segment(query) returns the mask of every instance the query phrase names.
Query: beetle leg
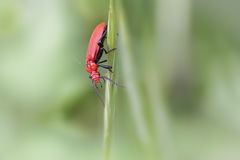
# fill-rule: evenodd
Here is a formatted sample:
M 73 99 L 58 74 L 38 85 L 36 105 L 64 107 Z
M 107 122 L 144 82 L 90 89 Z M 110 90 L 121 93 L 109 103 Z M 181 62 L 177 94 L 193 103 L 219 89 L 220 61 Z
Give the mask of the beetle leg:
M 108 52 L 105 48 L 102 48 L 105 53 L 107 54 L 117 49 L 117 48 L 110 49 Z
M 98 64 L 98 66 L 104 68 L 104 69 L 108 69 L 111 73 L 113 73 L 112 68 L 112 66 L 106 65 L 102 65 Z
M 99 64 L 97 65 L 99 66 L 106 69 L 112 69 L 112 66 L 107 65 L 103 65 Z
M 98 64 L 103 63 L 108 61 L 106 60 L 104 60 L 97 63 Z

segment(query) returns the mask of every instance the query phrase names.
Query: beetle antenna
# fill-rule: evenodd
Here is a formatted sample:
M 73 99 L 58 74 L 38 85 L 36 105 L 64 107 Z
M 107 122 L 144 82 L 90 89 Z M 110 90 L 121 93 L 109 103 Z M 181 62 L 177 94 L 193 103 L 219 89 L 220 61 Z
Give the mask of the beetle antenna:
M 101 97 L 98 89 L 95 83 L 93 82 L 95 81 L 92 81 L 92 85 L 95 91 L 95 93 L 100 101 L 102 105 L 103 109 L 104 107 L 104 101 L 102 97 Z
M 105 76 L 101 76 L 100 78 L 101 78 L 105 81 L 106 80 L 110 81 L 112 84 L 117 86 L 118 87 L 125 88 L 125 86 L 114 81 L 112 79 Z

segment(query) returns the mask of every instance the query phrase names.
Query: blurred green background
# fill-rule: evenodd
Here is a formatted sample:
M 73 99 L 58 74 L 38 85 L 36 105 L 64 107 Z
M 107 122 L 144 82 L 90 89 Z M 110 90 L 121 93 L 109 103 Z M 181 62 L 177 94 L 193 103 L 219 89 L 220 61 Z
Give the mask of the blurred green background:
M 118 29 L 117 63 L 119 68 L 116 72 L 118 81 L 127 87 L 118 89 L 115 116 L 111 159 L 116 160 L 210 160 L 240 160 L 240 152 L 240 49 L 240 1 L 236 0 L 130 0 L 117 0 L 116 6 Z M 41 0 L 1 0 L 0 5 L 0 160 L 94 160 L 101 159 L 102 155 L 103 121 L 103 109 L 93 89 L 85 69 L 85 56 L 89 38 L 93 29 L 99 22 L 107 21 L 108 9 L 108 0 Z

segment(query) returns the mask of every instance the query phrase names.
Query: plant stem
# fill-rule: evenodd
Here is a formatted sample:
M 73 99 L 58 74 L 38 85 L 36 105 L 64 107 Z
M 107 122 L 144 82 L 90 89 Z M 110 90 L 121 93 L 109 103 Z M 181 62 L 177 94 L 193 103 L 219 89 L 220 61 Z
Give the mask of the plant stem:
M 111 148 L 111 144 L 112 132 L 114 117 L 115 105 L 114 100 L 115 102 L 115 96 L 114 96 L 116 91 L 114 87 L 110 81 L 106 80 L 105 87 L 106 85 L 105 92 L 105 99 L 104 118 L 104 137 L 103 160 L 109 160 L 110 156 Z M 114 0 L 110 0 L 109 3 L 108 25 L 107 41 L 108 49 L 112 49 L 115 48 L 116 44 L 116 17 L 114 7 Z M 108 65 L 110 65 L 113 67 L 113 71 L 116 73 L 115 61 L 116 57 L 115 51 L 114 51 L 108 54 Z M 113 79 L 111 80 L 115 81 L 115 74 L 113 74 L 108 71 L 107 73 L 107 77 Z

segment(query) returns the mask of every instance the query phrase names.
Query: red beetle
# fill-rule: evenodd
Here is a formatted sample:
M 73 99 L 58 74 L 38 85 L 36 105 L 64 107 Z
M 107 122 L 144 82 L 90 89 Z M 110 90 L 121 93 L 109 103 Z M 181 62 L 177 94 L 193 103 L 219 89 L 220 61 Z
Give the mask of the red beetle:
M 100 74 L 98 70 L 98 67 L 101 67 L 107 69 L 111 72 L 112 72 L 112 66 L 106 65 L 104 65 L 100 64 L 108 61 L 106 60 L 100 61 L 100 60 L 104 51 L 106 54 L 113 50 L 107 51 L 104 48 L 104 42 L 106 38 L 107 32 L 107 25 L 103 22 L 96 26 L 91 36 L 88 47 L 86 58 L 86 70 L 90 75 L 89 77 L 95 85 L 96 86 L 100 83 L 101 77 L 103 80 L 107 79 L 111 81 L 112 80 L 107 77 L 103 76 L 100 76 Z

